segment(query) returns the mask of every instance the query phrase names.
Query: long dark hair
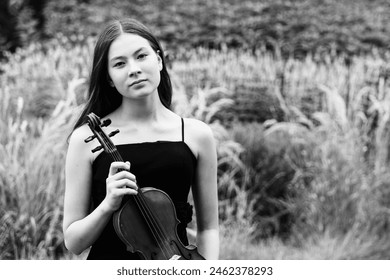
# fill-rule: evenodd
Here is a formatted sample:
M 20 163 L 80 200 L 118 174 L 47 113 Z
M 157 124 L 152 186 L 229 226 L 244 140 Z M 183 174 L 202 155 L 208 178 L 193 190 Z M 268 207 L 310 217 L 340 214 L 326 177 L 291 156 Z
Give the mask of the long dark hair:
M 163 68 L 160 72 L 161 78 L 158 88 L 159 97 L 163 105 L 169 109 L 171 104 L 172 94 L 172 90 L 171 81 L 167 69 L 165 61 L 165 56 L 162 48 L 156 37 L 150 32 L 148 28 L 136 20 L 132 19 L 122 19 L 113 21 L 107 25 L 98 38 L 94 51 L 93 61 L 89 84 L 88 99 L 84 108 L 79 118 L 74 125 L 73 131 L 85 123 L 85 119 L 88 114 L 93 112 L 101 118 L 112 112 L 119 107 L 122 101 L 122 97 L 117 90 L 109 85 L 108 64 L 108 52 L 112 42 L 123 33 L 129 33 L 138 35 L 148 40 L 153 50 L 161 56 Z

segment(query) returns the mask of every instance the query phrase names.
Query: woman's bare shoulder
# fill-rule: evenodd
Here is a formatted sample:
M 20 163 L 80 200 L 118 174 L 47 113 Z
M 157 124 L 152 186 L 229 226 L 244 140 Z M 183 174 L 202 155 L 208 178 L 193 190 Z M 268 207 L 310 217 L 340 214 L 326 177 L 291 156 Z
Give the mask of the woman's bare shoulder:
M 92 133 L 86 124 L 83 125 L 77 128 L 71 133 L 69 143 L 72 144 L 70 143 L 76 144 L 85 143 L 84 140 L 92 134 Z
M 85 124 L 75 129 L 72 133 L 69 140 L 69 144 L 68 153 L 71 152 L 77 154 L 81 157 L 85 157 L 91 161 L 93 161 L 94 157 L 92 154 L 91 149 L 92 149 L 99 144 L 96 142 L 98 141 L 94 140 L 88 143 L 85 143 L 85 139 L 92 135 L 92 133 L 88 126 Z
M 190 133 L 192 137 L 195 137 L 199 139 L 206 139 L 212 137 L 213 137 L 212 131 L 209 125 L 197 119 L 191 118 L 186 118 L 184 119 L 186 132 Z
M 190 147 L 194 154 L 197 158 L 201 157 L 208 156 L 207 153 L 213 152 L 215 149 L 215 142 L 213 134 L 211 129 L 209 125 L 199 120 L 191 118 L 184 119 L 185 127 L 185 141 Z

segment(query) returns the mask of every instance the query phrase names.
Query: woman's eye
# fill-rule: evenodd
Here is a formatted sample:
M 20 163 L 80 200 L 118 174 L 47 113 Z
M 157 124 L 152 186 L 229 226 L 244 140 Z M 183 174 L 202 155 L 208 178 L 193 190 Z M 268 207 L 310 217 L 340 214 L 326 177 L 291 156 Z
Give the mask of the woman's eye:
M 114 67 L 119 67 L 123 65 L 125 63 L 123 62 L 118 62 L 114 64 Z
M 146 58 L 147 54 L 140 54 L 140 56 L 139 54 L 137 58 L 139 59 L 143 59 Z

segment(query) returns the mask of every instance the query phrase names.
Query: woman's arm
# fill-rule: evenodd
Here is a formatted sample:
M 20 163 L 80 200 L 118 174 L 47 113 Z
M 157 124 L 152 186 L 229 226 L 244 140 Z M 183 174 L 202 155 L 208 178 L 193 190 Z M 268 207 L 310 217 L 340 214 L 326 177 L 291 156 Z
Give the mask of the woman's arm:
M 118 168 L 129 169 L 129 163 L 117 162 L 112 164 L 108 175 L 107 184 L 107 193 L 106 197 L 103 201 L 93 212 L 89 213 L 91 204 L 92 164 L 93 159 L 91 151 L 91 147 L 97 143 L 89 144 L 84 143 L 84 139 L 88 137 L 90 133 L 88 127 L 84 126 L 74 131 L 70 139 L 66 161 L 66 185 L 64 203 L 64 214 L 63 227 L 65 246 L 71 251 L 76 254 L 80 254 L 94 243 L 101 233 L 109 220 L 113 212 L 119 207 L 123 196 L 127 194 L 134 194 L 136 187 L 134 182 L 135 178 L 130 172 L 124 171 L 117 173 Z
M 215 144 L 211 129 L 205 124 L 195 120 L 192 127 L 191 138 L 195 139 L 196 143 L 197 157 L 198 159 L 196 175 L 194 185 L 192 190 L 195 206 L 197 221 L 197 246 L 200 254 L 204 256 L 207 259 L 218 259 L 219 255 L 219 237 L 218 214 L 217 180 L 217 157 Z

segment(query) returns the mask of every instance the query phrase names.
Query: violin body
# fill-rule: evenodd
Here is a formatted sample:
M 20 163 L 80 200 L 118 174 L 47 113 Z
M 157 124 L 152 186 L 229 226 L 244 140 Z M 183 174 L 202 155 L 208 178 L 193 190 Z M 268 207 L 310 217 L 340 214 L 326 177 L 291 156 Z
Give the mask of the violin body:
M 135 200 L 131 197 L 125 202 L 119 210 L 114 213 L 113 218 L 114 227 L 119 237 L 126 246 L 128 251 L 139 254 L 143 258 L 149 260 L 165 260 L 169 259 L 192 260 L 205 260 L 197 251 L 196 246 L 184 246 L 177 235 L 177 226 L 179 222 L 177 218 L 173 202 L 165 192 L 154 188 L 142 188 L 138 191 L 142 191 L 146 201 L 163 231 L 164 238 L 160 237 L 158 242 L 156 242 L 156 233 L 153 234 L 148 224 L 139 209 Z

